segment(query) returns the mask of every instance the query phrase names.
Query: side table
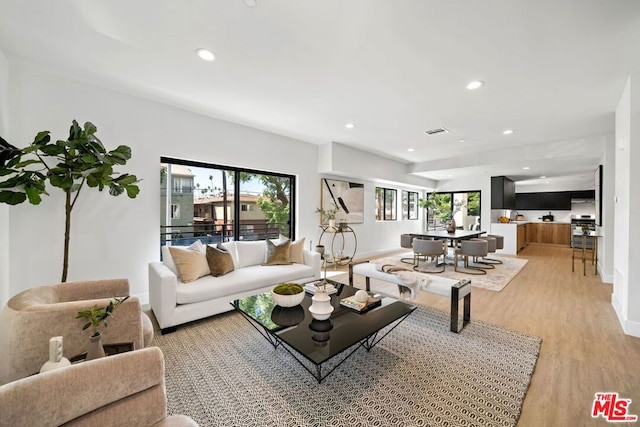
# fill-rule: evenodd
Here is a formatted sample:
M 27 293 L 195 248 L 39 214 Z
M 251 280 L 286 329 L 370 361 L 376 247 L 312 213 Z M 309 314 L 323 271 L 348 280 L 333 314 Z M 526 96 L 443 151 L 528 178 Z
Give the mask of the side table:
M 321 226 L 322 232 L 319 239 L 321 245 L 324 237 L 331 239 L 330 245 L 328 245 L 323 258 L 324 262 L 336 265 L 348 265 L 354 257 L 357 250 L 357 237 L 354 230 L 349 226 L 344 224 L 336 227 L 328 226 Z

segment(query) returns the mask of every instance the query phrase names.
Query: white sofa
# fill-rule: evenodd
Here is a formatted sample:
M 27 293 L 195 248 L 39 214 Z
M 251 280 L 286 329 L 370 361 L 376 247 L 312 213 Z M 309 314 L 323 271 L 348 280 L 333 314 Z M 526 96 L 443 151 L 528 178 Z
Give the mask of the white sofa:
M 303 250 L 304 264 L 296 263 L 285 265 L 262 265 L 265 259 L 266 241 L 233 241 L 220 244 L 232 255 L 234 270 L 222 276 L 216 277 L 208 275 L 189 283 L 183 283 L 178 276 L 168 247 L 162 247 L 163 262 L 150 262 L 149 267 L 149 294 L 151 307 L 163 333 L 174 331 L 176 326 L 182 324 L 232 310 L 231 302 L 236 299 L 258 293 L 268 291 L 277 283 L 288 281 L 304 283 L 321 277 L 321 258 L 319 253 Z

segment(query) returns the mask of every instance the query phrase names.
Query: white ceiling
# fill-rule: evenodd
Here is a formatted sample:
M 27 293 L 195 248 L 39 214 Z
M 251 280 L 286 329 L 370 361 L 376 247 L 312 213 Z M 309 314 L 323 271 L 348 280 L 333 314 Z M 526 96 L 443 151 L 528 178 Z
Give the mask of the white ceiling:
M 407 0 L 257 0 L 256 7 L 246 7 L 244 0 L 83 0 L 1 0 L 0 5 L 0 48 L 9 58 L 18 57 L 89 82 L 163 102 L 212 116 L 318 144 L 334 141 L 406 162 L 415 173 L 440 181 L 475 173 L 510 176 L 524 180 L 573 176 L 590 178 L 602 154 L 600 143 L 592 144 L 592 138 L 614 133 L 614 111 L 628 76 L 640 69 L 640 0 L 483 0 L 469 1 Z M 207 64 L 193 54 L 201 46 L 213 50 L 218 59 Z M 475 78 L 487 83 L 473 93 L 464 87 Z M 451 133 L 429 136 L 423 131 L 445 126 Z M 506 128 L 516 129 L 512 136 L 501 135 Z M 578 155 L 554 147 L 572 147 Z M 345 129 L 346 122 L 355 122 L 355 129 Z

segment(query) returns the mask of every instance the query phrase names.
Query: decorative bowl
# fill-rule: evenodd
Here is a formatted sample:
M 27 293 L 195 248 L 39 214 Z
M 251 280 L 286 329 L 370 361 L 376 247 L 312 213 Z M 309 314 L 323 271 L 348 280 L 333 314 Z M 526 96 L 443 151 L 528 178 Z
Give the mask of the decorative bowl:
M 274 287 L 271 291 L 272 299 L 276 305 L 283 307 L 293 307 L 300 304 L 304 298 L 304 289 L 301 285 L 293 283 L 283 283 Z M 284 288 L 286 293 L 282 293 Z

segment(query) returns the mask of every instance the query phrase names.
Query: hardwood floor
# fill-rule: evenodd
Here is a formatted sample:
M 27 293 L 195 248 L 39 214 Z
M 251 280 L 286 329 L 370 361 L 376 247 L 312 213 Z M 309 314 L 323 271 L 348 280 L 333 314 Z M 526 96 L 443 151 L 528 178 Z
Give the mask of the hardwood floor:
M 617 392 L 621 398 L 633 399 L 628 412 L 640 416 L 640 339 L 624 335 L 611 303 L 612 285 L 603 283 L 590 269 L 584 277 L 580 263 L 576 261 L 576 273 L 571 272 L 571 248 L 529 245 L 518 255 L 529 260 L 521 272 L 499 293 L 474 287 L 472 301 L 472 320 L 481 320 L 543 338 L 540 356 L 526 396 L 518 426 L 602 426 L 608 424 L 603 418 L 591 419 L 591 411 L 595 392 Z M 446 311 L 449 307 L 447 298 L 429 295 L 428 304 Z

